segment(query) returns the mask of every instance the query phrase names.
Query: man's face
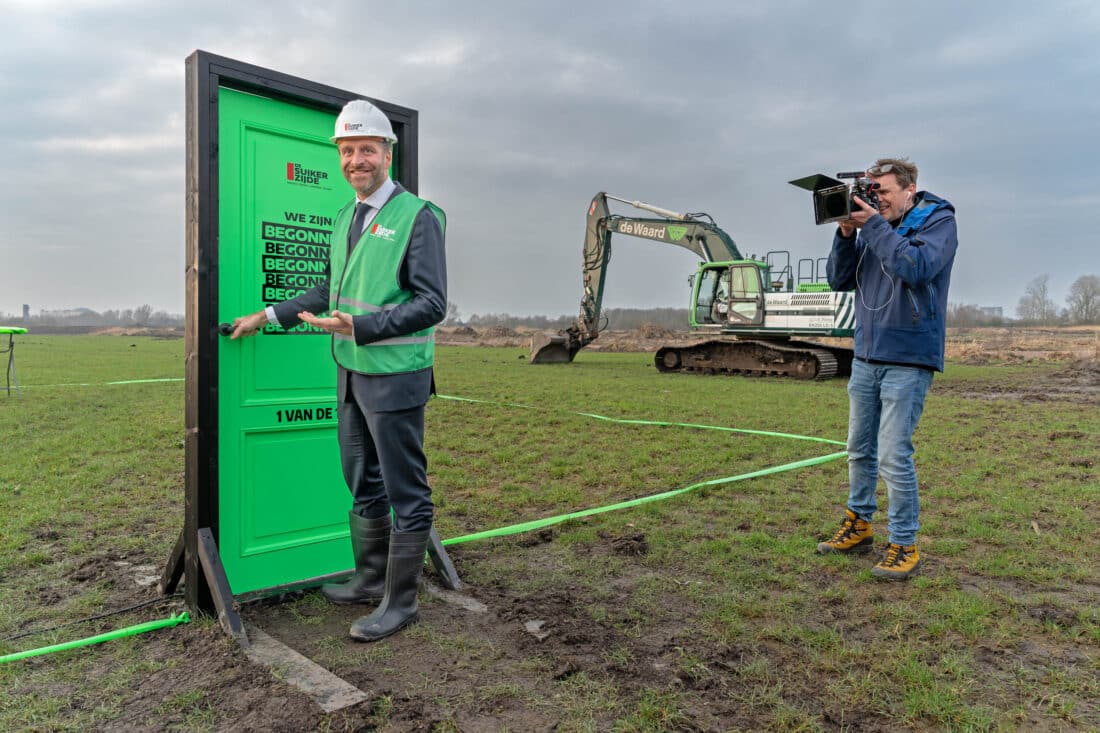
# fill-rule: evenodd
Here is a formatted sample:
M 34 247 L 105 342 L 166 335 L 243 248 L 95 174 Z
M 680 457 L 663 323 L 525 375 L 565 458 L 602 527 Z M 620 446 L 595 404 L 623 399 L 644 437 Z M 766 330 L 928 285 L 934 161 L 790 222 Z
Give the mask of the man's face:
M 901 218 L 911 207 L 916 188 L 914 183 L 905 188 L 901 187 L 894 173 L 888 173 L 880 176 L 871 176 L 872 180 L 880 185 L 877 192 L 880 204 L 879 208 L 881 215 L 889 221 L 894 221 Z
M 381 138 L 371 137 L 342 138 L 337 145 L 344 177 L 362 198 L 368 197 L 387 179 L 392 160 L 392 151 Z

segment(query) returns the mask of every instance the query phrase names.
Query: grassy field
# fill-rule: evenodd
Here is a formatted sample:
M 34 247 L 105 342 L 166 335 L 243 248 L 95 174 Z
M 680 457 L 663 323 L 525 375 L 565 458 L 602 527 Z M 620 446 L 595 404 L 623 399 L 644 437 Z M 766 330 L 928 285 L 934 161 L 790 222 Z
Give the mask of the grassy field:
M 247 619 L 373 695 L 370 703 L 327 715 L 265 671 L 253 669 L 210 619 L 94 647 L 0 665 L 0 730 L 620 730 L 1100 730 L 1100 499 L 1100 400 L 1091 392 L 1060 391 L 1066 364 L 976 366 L 952 363 L 933 385 L 916 439 L 921 490 L 923 574 L 908 583 L 882 583 L 869 574 L 873 559 L 815 556 L 812 548 L 838 525 L 848 488 L 844 461 L 694 491 L 669 500 L 504 538 L 452 545 L 453 558 L 472 595 L 491 609 L 477 616 L 422 593 L 422 623 L 396 638 L 365 647 L 346 640 L 346 624 L 363 609 L 332 609 L 314 591 L 241 610 Z M 571 366 L 530 367 L 517 348 L 439 347 L 437 373 L 440 393 L 486 401 L 433 400 L 428 409 L 427 447 L 440 533 L 445 538 L 646 495 L 833 452 L 836 446 L 759 435 L 599 421 L 580 414 L 782 432 L 844 440 L 847 418 L 845 383 L 660 375 L 644 353 L 582 353 Z M 0 656 L 169 615 L 178 599 L 97 620 L 81 620 L 157 597 L 149 579 L 159 573 L 183 522 L 183 382 L 168 381 L 183 375 L 182 339 L 27 335 L 16 346 L 22 396 L 0 397 Z M 528 621 L 542 621 L 543 638 L 523 631 Z M 885 540 L 884 511 L 874 525 Z

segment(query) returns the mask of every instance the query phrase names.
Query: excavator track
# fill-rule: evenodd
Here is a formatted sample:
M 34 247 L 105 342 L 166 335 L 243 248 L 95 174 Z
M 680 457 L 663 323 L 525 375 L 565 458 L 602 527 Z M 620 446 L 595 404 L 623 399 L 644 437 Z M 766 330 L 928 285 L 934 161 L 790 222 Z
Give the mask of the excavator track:
M 687 346 L 668 346 L 658 349 L 654 358 L 656 369 L 666 373 L 729 374 L 768 376 L 784 376 L 797 379 L 822 380 L 850 374 L 852 350 L 817 343 L 786 340 L 735 339 L 719 341 L 715 340 Z

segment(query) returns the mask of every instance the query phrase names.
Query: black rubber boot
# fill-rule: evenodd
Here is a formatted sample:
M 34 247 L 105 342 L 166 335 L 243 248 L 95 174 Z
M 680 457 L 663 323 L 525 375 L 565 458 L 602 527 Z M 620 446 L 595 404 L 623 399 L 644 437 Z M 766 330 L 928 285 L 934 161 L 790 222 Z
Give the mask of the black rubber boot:
M 421 532 L 393 533 L 390 539 L 389 560 L 385 578 L 385 595 L 380 604 L 370 615 L 362 617 L 353 623 L 349 633 L 354 640 L 370 642 L 382 639 L 417 621 L 418 617 L 417 592 L 431 530 Z
M 355 568 L 354 574 L 345 582 L 322 585 L 322 594 L 331 601 L 338 604 L 347 604 L 377 602 L 383 598 L 385 589 L 385 576 L 391 529 L 390 515 L 375 519 L 364 518 L 349 511 L 349 523 Z

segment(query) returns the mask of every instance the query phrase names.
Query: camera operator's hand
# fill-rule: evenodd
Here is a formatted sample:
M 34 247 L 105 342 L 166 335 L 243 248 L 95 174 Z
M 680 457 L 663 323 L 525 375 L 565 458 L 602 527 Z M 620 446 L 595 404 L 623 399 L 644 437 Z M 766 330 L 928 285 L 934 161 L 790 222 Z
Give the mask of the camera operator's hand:
M 852 199 L 853 205 L 849 220 L 840 223 L 843 231 L 843 224 L 850 224 L 855 228 L 862 227 L 872 217 L 880 213 L 879 211 L 868 204 L 861 198 L 853 195 Z
M 838 221 L 838 224 L 841 236 L 848 238 L 852 237 L 859 228 L 866 224 L 869 219 L 880 212 L 868 204 L 861 197 L 853 195 L 851 211 L 849 219 Z

